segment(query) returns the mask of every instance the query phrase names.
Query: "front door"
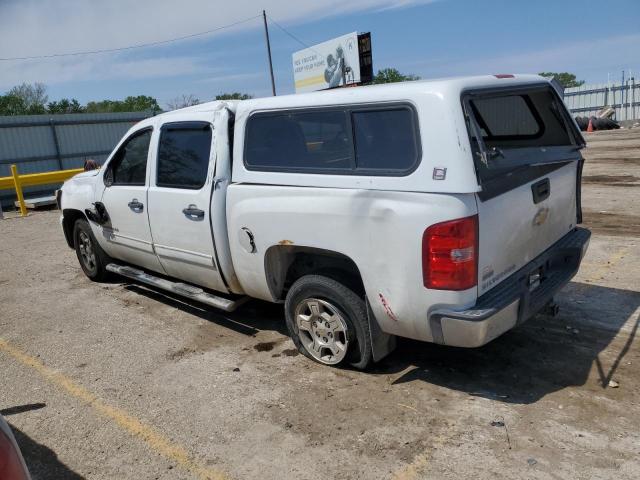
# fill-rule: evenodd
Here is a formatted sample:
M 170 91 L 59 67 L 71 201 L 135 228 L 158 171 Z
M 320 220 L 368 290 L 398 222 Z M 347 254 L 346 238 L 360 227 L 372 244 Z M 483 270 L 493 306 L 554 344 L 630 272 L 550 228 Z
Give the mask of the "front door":
M 148 212 L 155 251 L 161 264 L 168 275 L 191 283 L 223 292 L 227 290 L 217 265 L 210 211 L 215 162 L 212 146 L 214 141 L 213 124 L 203 114 L 202 121 L 175 121 L 163 124 L 160 130 L 157 157 L 148 193 Z
M 151 128 L 144 128 L 132 134 L 121 146 L 108 164 L 104 175 L 105 185 L 101 201 L 105 205 L 111 221 L 102 228 L 102 235 L 105 241 L 101 243 L 110 256 L 141 267 L 162 272 L 162 268 L 154 252 L 147 211 L 147 169 L 150 142 L 153 133 Z

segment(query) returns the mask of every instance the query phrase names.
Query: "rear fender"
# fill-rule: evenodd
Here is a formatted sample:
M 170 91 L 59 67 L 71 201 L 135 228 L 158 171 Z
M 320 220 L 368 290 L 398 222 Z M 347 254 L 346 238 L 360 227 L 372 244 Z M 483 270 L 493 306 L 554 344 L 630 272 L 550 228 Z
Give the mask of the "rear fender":
M 304 275 L 317 274 L 328 276 L 345 285 L 361 296 L 365 297 L 367 309 L 367 318 L 372 346 L 373 361 L 378 361 L 385 357 L 395 349 L 396 343 L 396 337 L 383 331 L 366 297 L 360 271 L 352 259 L 340 253 L 311 247 L 278 245 L 268 249 L 265 255 L 265 270 L 270 291 L 274 299 L 280 301 L 284 300 L 288 289 L 294 281 Z

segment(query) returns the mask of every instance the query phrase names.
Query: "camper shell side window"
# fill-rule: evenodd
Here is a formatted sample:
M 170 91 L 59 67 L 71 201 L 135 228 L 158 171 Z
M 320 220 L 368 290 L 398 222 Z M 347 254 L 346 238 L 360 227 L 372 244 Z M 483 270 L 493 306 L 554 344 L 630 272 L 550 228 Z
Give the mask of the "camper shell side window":
M 348 175 L 395 176 L 405 176 L 416 170 L 422 156 L 417 116 L 413 106 L 403 103 L 381 105 L 326 107 L 258 112 L 250 116 L 247 122 L 244 151 L 244 162 L 247 170 Z

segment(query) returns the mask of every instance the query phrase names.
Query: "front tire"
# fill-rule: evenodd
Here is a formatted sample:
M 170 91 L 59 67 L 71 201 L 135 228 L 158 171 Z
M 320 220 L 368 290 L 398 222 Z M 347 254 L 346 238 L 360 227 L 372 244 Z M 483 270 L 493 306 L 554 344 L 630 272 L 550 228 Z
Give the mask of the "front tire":
M 103 281 L 109 277 L 109 272 L 105 269 L 108 263 L 108 257 L 97 242 L 87 221 L 83 219 L 79 219 L 75 222 L 74 229 L 74 244 L 77 257 L 81 267 L 86 276 L 93 281 Z
M 372 360 L 372 346 L 366 308 L 364 300 L 344 285 L 330 278 L 318 275 L 307 275 L 296 281 L 289 290 L 285 303 L 286 322 L 291 338 L 300 352 L 309 358 L 325 365 L 340 366 L 349 365 L 357 369 L 364 370 L 369 366 Z

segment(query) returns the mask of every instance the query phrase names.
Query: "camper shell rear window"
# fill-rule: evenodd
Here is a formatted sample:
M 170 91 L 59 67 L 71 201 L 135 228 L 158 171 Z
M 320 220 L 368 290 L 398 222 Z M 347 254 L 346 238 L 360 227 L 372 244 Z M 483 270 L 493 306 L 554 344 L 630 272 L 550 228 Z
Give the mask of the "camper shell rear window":
M 505 177 L 510 177 L 508 183 L 513 187 L 540 176 L 541 172 L 561 166 L 568 162 L 581 159 L 579 149 L 584 146 L 584 142 L 560 97 L 550 85 L 544 83 L 509 88 L 472 90 L 463 93 L 462 102 L 478 178 L 485 191 L 491 182 L 506 182 Z

